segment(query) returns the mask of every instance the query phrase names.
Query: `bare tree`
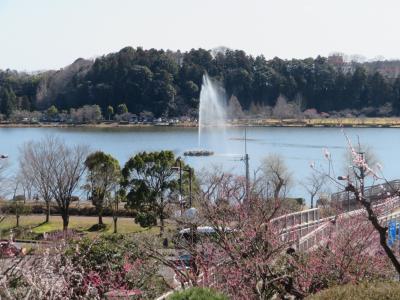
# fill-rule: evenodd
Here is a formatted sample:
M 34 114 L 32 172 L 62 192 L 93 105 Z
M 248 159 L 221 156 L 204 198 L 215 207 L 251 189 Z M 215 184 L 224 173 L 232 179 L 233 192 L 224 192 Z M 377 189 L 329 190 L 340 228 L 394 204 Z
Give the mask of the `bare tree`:
M 248 116 L 252 118 L 262 118 L 271 117 L 272 115 L 272 107 L 263 104 L 251 102 L 250 106 L 247 112 Z
M 305 188 L 307 192 L 310 196 L 310 205 L 312 209 L 314 206 L 314 200 L 317 195 L 321 193 L 326 181 L 326 177 L 324 175 L 314 172 L 312 173 L 311 173 L 309 177 L 306 178 L 304 182 L 301 182 L 301 185 Z
M 292 182 L 292 175 L 288 170 L 285 163 L 283 158 L 278 154 L 269 154 L 262 162 L 261 170 L 263 174 L 263 178 L 266 182 L 263 186 L 268 188 L 267 194 L 271 193 L 274 199 L 283 198 L 287 195 L 289 189 Z
M 84 105 L 83 107 L 76 109 L 71 109 L 70 112 L 71 117 L 74 122 L 82 123 L 95 123 L 101 120 L 102 118 L 101 110 L 99 106 L 97 105 Z
M 244 177 L 240 177 L 236 176 L 231 173 L 227 173 L 218 168 L 214 168 L 213 170 L 209 171 L 204 171 L 199 177 L 200 184 L 202 188 L 196 197 L 197 202 L 201 200 L 206 200 L 211 203 L 218 205 L 222 205 L 237 204 L 241 203 L 245 200 L 246 194 L 246 181 Z
M 47 213 L 48 215 L 50 200 L 54 199 L 60 211 L 63 221 L 63 230 L 66 231 L 69 223 L 69 207 L 74 193 L 78 187 L 85 169 L 84 162 L 88 152 L 88 147 L 80 145 L 70 147 L 63 140 L 49 136 L 37 142 L 32 142 L 25 144 L 22 150 L 21 162 L 21 167 L 26 169 L 28 174 L 33 175 L 35 187 L 45 200 L 47 205 Z
M 5 184 L 7 180 L 7 176 L 6 172 L 9 165 L 7 160 L 0 158 L 0 199 L 1 197 L 1 193 L 2 195 L 5 191 Z
M 7 214 L 14 214 L 16 221 L 16 227 L 20 227 L 20 218 L 22 215 L 26 215 L 30 213 L 31 209 L 30 205 L 26 205 L 26 198 L 23 193 L 24 191 L 23 187 L 21 183 L 22 177 L 17 174 L 8 180 L 8 186 L 12 189 L 12 193 L 10 201 L 7 201 L 8 205 Z
M 1 159 L 0 160 L 0 191 L 1 195 L 0 197 L 3 198 L 5 193 L 6 195 L 8 191 L 4 188 L 5 184 L 4 183 L 8 181 L 8 178 L 6 172 L 8 168 L 9 164 L 7 160 Z M 7 208 L 5 207 L 1 207 L 0 205 L 0 223 L 6 219 L 7 215 Z M 8 183 L 7 186 L 9 186 Z
M 21 169 L 20 169 L 17 174 L 16 176 L 21 189 L 25 200 L 32 200 L 34 191 L 34 181 L 32 176 L 27 176 L 22 172 L 25 170 Z
M 46 217 L 45 222 L 49 222 L 50 212 L 50 208 L 52 197 L 50 182 L 51 178 L 50 179 L 51 162 L 49 156 L 54 146 L 54 140 L 51 138 L 47 138 L 46 141 L 36 142 L 31 141 L 24 144 L 20 151 L 20 173 L 26 182 L 31 182 L 36 193 L 44 200 L 46 207 Z
M 50 178 L 51 182 L 50 187 L 53 196 L 60 210 L 63 221 L 63 229 L 65 232 L 68 228 L 69 220 L 69 208 L 70 204 L 73 199 L 73 194 L 79 186 L 82 177 L 85 171 L 85 167 L 84 162 L 88 153 L 88 147 L 81 145 L 70 147 L 65 144 L 65 142 L 55 139 L 54 151 L 50 155 L 52 163 L 51 162 Z
M 301 105 L 301 101 L 302 101 L 300 96 L 297 97 L 295 101 L 289 102 L 287 100 L 284 96 L 280 95 L 277 99 L 277 100 L 272 112 L 274 117 L 282 119 L 285 118 L 296 118 L 300 116 L 301 115 L 301 111 L 300 107 Z
M 238 98 L 234 95 L 233 94 L 229 100 L 227 109 L 228 111 L 228 116 L 233 119 L 238 118 L 243 118 L 244 114 Z

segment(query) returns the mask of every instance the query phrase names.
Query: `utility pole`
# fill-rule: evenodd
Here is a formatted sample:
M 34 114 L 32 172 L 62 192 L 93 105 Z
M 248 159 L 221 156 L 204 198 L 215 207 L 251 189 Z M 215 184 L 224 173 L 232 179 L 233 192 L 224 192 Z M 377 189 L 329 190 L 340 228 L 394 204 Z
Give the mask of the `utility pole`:
M 181 157 L 178 157 L 179 165 L 179 191 L 180 189 L 179 196 L 179 202 L 181 214 L 182 217 L 183 213 L 183 199 L 182 178 L 182 164 Z
M 364 188 L 365 175 L 364 164 L 365 154 L 364 152 L 360 152 L 358 153 L 360 156 L 362 164 L 359 169 L 360 169 L 360 187 L 361 199 L 364 199 L 364 192 L 365 186 Z
M 179 167 L 172 167 L 173 170 L 179 171 L 179 198 L 181 213 L 182 216 L 183 214 L 183 176 L 182 171 L 188 172 L 189 176 L 189 208 L 192 207 L 192 179 L 193 175 L 192 170 L 190 167 L 186 168 L 182 168 L 182 161 L 181 157 L 177 157 L 177 162 L 179 163 Z
M 114 192 L 114 196 L 113 211 L 113 215 L 114 231 L 112 232 L 117 233 L 117 224 L 119 209 L 119 200 L 120 194 L 115 189 Z
M 245 138 L 244 136 L 245 142 L 245 154 L 244 158 L 246 175 L 246 201 L 248 202 L 250 198 L 250 183 L 249 166 L 249 156 L 247 152 L 247 128 L 245 128 Z
M 189 174 L 189 206 L 191 209 L 192 205 L 192 170 L 193 169 L 189 168 L 187 170 Z
M 180 194 L 182 197 L 182 162 L 180 157 L 179 159 L 179 182 Z

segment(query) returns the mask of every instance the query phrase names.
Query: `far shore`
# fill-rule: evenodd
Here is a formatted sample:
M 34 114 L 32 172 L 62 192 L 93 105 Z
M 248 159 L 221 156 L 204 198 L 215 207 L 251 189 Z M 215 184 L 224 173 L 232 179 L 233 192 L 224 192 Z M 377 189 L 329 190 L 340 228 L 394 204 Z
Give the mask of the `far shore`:
M 254 119 L 232 120 L 227 123 L 227 126 L 236 127 L 246 126 L 263 127 L 330 127 L 381 128 L 400 128 L 400 118 L 396 117 L 392 118 L 325 118 L 303 119 Z M 62 128 L 145 128 L 168 127 L 195 128 L 199 125 L 195 122 L 165 123 L 139 123 L 117 122 L 104 121 L 99 123 L 71 123 L 49 122 L 23 123 L 0 122 L 0 128 L 51 128 L 55 127 Z

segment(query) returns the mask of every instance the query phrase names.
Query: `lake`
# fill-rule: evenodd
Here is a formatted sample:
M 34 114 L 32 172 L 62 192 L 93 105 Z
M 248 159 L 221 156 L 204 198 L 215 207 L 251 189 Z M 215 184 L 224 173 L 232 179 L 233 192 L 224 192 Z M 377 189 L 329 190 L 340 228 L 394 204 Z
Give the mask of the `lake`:
M 49 134 L 59 136 L 71 145 L 78 144 L 88 144 L 92 150 L 101 150 L 109 153 L 116 157 L 122 165 L 134 154 L 143 151 L 171 150 L 178 156 L 183 156 L 184 151 L 198 148 L 198 136 L 196 128 L 161 127 L 137 128 L 0 128 L 0 153 L 9 155 L 10 170 L 17 170 L 19 149 L 24 142 L 31 140 L 38 140 Z M 279 153 L 285 160 L 289 169 L 293 174 L 296 184 L 291 190 L 291 195 L 307 198 L 307 194 L 298 183 L 311 174 L 310 162 L 314 162 L 318 166 L 327 167 L 327 161 L 324 157 L 323 149 L 327 148 L 331 154 L 337 176 L 344 172 L 344 160 L 347 144 L 343 131 L 338 128 L 294 128 L 272 127 L 247 127 L 247 148 L 250 158 L 250 168 L 252 177 L 259 166 L 263 158 L 270 153 Z M 229 171 L 244 175 L 245 171 L 244 162 L 240 160 L 244 153 L 244 128 L 229 128 L 224 132 L 218 132 L 214 135 L 207 131 L 202 137 L 202 148 L 214 151 L 216 155 L 208 157 L 185 157 L 185 161 L 191 165 L 197 170 L 220 166 Z M 388 179 L 396 179 L 400 177 L 397 171 L 400 140 L 400 129 L 392 128 L 348 128 L 344 130 L 356 145 L 358 138 L 363 145 L 370 146 L 383 167 L 383 172 Z

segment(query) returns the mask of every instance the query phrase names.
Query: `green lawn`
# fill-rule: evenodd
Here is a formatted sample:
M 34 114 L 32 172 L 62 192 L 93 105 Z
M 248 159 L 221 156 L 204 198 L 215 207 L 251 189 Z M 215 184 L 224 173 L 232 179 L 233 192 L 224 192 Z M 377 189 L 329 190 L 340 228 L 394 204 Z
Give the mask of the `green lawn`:
M 37 234 L 55 231 L 62 230 L 62 220 L 61 216 L 50 216 L 50 222 L 43 224 L 45 217 L 44 215 L 28 215 L 20 217 L 20 227 Z M 98 218 L 94 216 L 70 216 L 69 228 L 90 234 L 97 234 L 88 231 L 92 225 L 97 224 Z M 144 231 L 158 233 L 159 229 L 156 227 L 149 229 L 143 228 L 139 225 L 135 223 L 133 218 L 127 218 L 119 217 L 117 227 L 119 233 L 135 233 Z M 13 216 L 8 216 L 4 221 L 0 223 L 0 231 L 5 232 L 5 235 L 8 235 L 8 231 L 16 226 L 16 218 Z M 112 217 L 103 217 L 103 222 L 108 226 L 102 233 L 113 233 L 113 226 Z

